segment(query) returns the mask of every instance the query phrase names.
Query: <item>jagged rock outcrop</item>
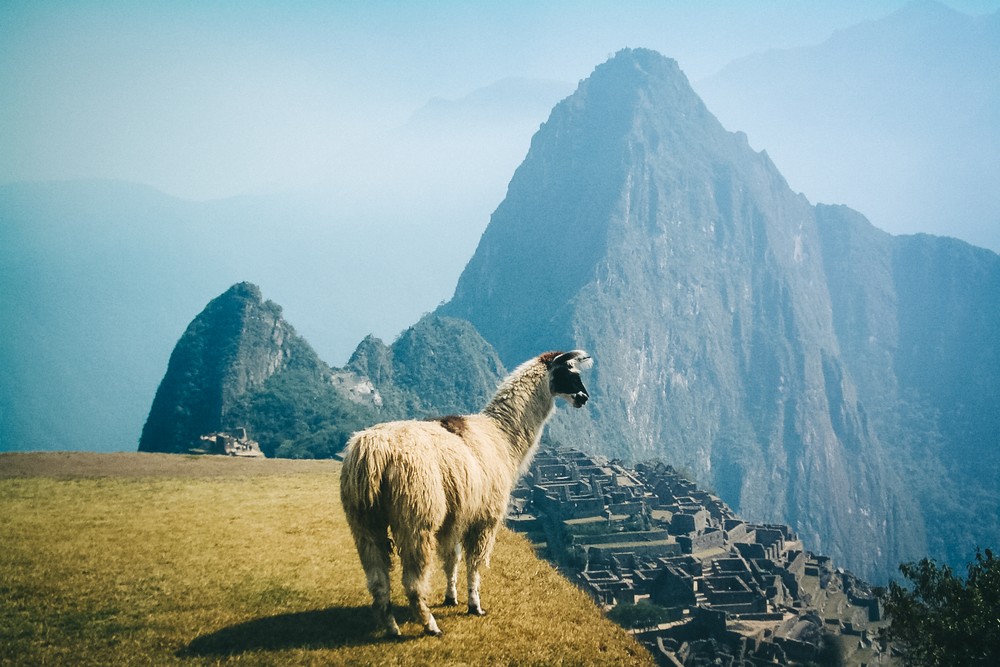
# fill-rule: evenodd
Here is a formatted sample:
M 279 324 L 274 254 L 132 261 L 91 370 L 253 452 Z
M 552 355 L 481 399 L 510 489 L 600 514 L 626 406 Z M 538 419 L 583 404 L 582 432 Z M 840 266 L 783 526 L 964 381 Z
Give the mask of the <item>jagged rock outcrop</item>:
M 258 286 L 244 282 L 235 285 L 211 302 L 189 325 L 172 352 L 166 373 L 158 389 L 140 439 L 139 451 L 158 452 L 179 452 L 199 448 L 201 435 L 247 424 L 230 424 L 230 415 L 246 396 L 262 388 L 275 374 L 294 366 L 314 376 L 317 383 L 330 382 L 331 372 L 283 318 L 280 307 L 269 301 L 264 301 Z
M 915 381 L 952 361 L 950 336 L 973 326 L 976 332 L 958 337 L 987 353 L 977 374 L 983 392 L 971 405 L 996 408 L 998 370 L 994 332 L 1000 266 L 994 253 L 965 251 L 942 257 L 945 240 L 892 239 L 841 207 L 815 207 L 791 189 L 765 153 L 752 150 L 743 134 L 726 132 L 696 95 L 675 62 L 648 50 L 624 50 L 601 66 L 555 109 L 537 134 L 449 301 L 438 312 L 470 320 L 509 365 L 553 345 L 586 347 L 596 358 L 588 420 L 552 421 L 555 438 L 633 461 L 658 456 L 686 469 L 746 517 L 787 522 L 813 545 L 867 577 L 882 581 L 899 561 L 924 555 L 938 525 L 926 526 L 928 501 L 900 463 L 899 436 L 914 432 L 894 401 L 883 396 L 887 386 L 898 396 L 919 395 L 921 405 L 956 399 Z M 908 309 L 901 302 L 918 296 L 916 285 L 932 290 L 937 277 L 959 284 L 971 279 L 984 290 L 974 304 L 992 307 L 975 322 L 964 305 L 948 308 L 948 295 Z M 872 238 L 835 248 L 832 240 L 851 224 Z M 953 331 L 933 316 L 949 317 L 952 309 L 965 316 Z M 996 448 L 996 431 L 977 424 L 976 433 L 992 439 L 978 445 Z M 921 371 L 916 359 L 935 362 Z
M 766 154 L 753 151 L 742 134 L 726 132 L 691 89 L 676 63 L 648 50 L 625 50 L 594 71 L 540 129 L 456 288 L 454 298 L 387 345 L 372 336 L 363 341 L 344 370 L 326 367 L 251 285 L 238 285 L 208 306 L 181 338 L 152 407 L 140 448 L 146 451 L 185 451 L 201 433 L 246 425 L 268 456 L 331 456 L 354 430 L 377 421 L 478 410 L 507 366 L 549 349 L 582 346 L 596 356 L 587 411 L 550 424 L 553 439 L 632 461 L 659 457 L 685 470 L 750 520 L 789 523 L 808 543 L 872 581 L 883 581 L 901 561 L 929 555 L 956 564 L 968 562 L 971 546 L 993 544 L 1000 533 L 1000 503 L 995 482 L 1000 473 L 1000 256 L 951 239 L 889 236 L 846 207 L 814 205 L 792 191 Z
M 430 314 L 403 332 L 391 346 L 387 346 L 379 339 L 369 336 L 359 345 L 345 369 L 369 378 L 383 397 L 386 415 L 395 418 L 419 418 L 436 415 L 478 412 L 492 396 L 500 379 L 505 375 L 505 369 L 496 352 L 468 321 Z
M 280 306 L 263 299 L 258 286 L 241 282 L 210 302 L 192 322 L 177 343 L 143 429 L 139 451 L 180 452 L 204 450 L 201 435 L 245 428 L 267 456 L 294 457 L 329 457 L 338 453 L 352 432 L 380 421 L 478 411 L 488 400 L 505 370 L 496 353 L 467 321 L 430 314 L 408 329 L 389 347 L 370 335 L 359 345 L 346 369 L 329 368 L 283 318 Z

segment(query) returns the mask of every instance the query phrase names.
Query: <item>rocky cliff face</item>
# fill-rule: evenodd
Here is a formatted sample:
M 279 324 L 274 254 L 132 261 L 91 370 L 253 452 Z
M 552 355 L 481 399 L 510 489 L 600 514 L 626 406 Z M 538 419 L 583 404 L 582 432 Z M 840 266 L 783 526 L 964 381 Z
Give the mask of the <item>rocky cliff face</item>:
M 995 482 L 1000 474 L 1000 310 L 1000 256 L 953 239 L 921 235 L 894 238 L 872 227 L 862 216 L 844 207 L 818 206 L 816 210 L 838 342 L 870 423 L 886 446 L 890 461 L 904 481 L 901 495 L 914 505 L 926 528 L 921 549 L 958 567 L 966 563 L 977 546 L 995 544 L 1000 531 L 1000 493 Z
M 930 314 L 950 312 L 903 305 L 940 279 L 951 280 L 954 292 L 969 277 L 967 268 L 939 256 L 942 241 L 894 239 L 873 229 L 855 213 L 839 207 L 815 207 L 790 189 L 767 155 L 753 151 L 742 134 L 726 132 L 697 97 L 674 62 L 647 50 L 625 50 L 600 67 L 554 110 L 537 135 L 443 313 L 469 319 L 510 365 L 549 347 L 585 346 L 596 357 L 588 419 L 554 420 L 554 436 L 633 461 L 656 456 L 683 467 L 750 519 L 787 521 L 809 544 L 868 577 L 881 580 L 901 561 L 925 554 L 929 533 L 920 495 L 905 482 L 900 457 L 898 403 L 885 396 L 886 386 L 934 405 L 936 398 L 911 375 L 934 372 L 906 359 L 949 363 L 949 331 Z M 997 304 L 995 254 L 979 256 L 974 270 L 986 291 L 977 301 Z M 996 358 L 991 350 L 986 369 L 978 370 L 987 396 L 974 405 L 996 404 Z M 932 270 L 915 245 L 950 268 L 944 272 Z M 952 333 L 980 324 L 967 317 L 970 306 Z M 981 343 L 988 332 L 980 328 L 971 336 Z
M 141 435 L 139 451 L 160 452 L 186 451 L 200 446 L 199 436 L 226 428 L 229 414 L 244 396 L 261 388 L 271 377 L 292 365 L 312 370 L 318 381 L 331 373 L 283 318 L 278 305 L 263 300 L 259 288 L 249 283 L 239 283 L 210 302 L 188 327 L 175 347 Z
M 263 299 L 256 285 L 239 283 L 215 299 L 192 321 L 175 347 L 143 430 L 139 451 L 184 452 L 202 448 L 201 435 L 245 427 L 267 456 L 298 457 L 329 457 L 339 452 L 352 432 L 381 421 L 477 411 L 487 402 L 504 370 L 498 356 L 467 321 L 430 315 L 405 331 L 390 347 L 370 336 L 361 343 L 345 369 L 329 368 L 283 318 L 279 306 Z
M 543 124 L 448 303 L 410 328 L 391 345 L 367 337 L 344 369 L 327 368 L 252 285 L 238 284 L 204 309 L 178 343 L 144 429 L 140 450 L 187 451 L 201 433 L 247 424 L 268 455 L 325 457 L 337 452 L 352 430 L 379 421 L 479 410 L 508 366 L 550 349 L 585 347 L 597 360 L 587 384 L 594 400 L 570 419 L 555 417 L 548 432 L 557 440 L 632 461 L 658 457 L 686 470 L 749 520 L 787 522 L 813 547 L 875 582 L 885 580 L 901 561 L 928 555 L 958 564 L 968 562 L 972 546 L 994 544 L 1000 531 L 1000 442 L 1000 256 L 948 238 L 889 236 L 845 206 L 815 206 L 791 190 L 766 154 L 752 151 L 743 135 L 726 132 L 692 91 L 676 63 L 650 51 L 625 50 L 597 69 Z

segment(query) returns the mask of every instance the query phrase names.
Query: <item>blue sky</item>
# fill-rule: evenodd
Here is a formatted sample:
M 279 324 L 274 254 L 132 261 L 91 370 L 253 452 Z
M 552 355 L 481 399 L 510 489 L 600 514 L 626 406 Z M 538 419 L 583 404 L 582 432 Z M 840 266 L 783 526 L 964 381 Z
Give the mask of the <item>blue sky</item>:
M 902 0 L 871 0 L 828 3 L 779 0 L 751 3 L 730 1 L 648 2 L 231 2 L 8 2 L 0 9 L 0 182 L 84 178 L 112 178 L 146 183 L 175 196 L 201 200 L 296 187 L 340 176 L 358 146 L 399 126 L 431 98 L 457 99 L 508 76 L 577 82 L 621 47 L 650 47 L 676 59 L 692 81 L 714 73 L 735 58 L 771 48 L 788 48 L 821 42 L 837 29 L 883 16 L 905 4 Z M 948 0 L 947 5 L 972 15 L 997 12 L 1000 1 Z

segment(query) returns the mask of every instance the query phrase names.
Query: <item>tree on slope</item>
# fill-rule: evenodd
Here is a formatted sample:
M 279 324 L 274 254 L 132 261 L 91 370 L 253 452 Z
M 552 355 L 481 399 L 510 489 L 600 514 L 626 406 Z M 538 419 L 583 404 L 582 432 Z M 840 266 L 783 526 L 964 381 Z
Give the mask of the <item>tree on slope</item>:
M 909 588 L 891 581 L 885 596 L 885 608 L 891 619 L 885 636 L 903 650 L 905 664 L 922 667 L 955 666 L 1000 666 L 1000 562 L 988 548 L 983 552 L 977 551 L 974 561 L 968 565 L 968 578 L 957 577 L 947 565 L 940 565 L 926 558 L 918 562 L 901 564 L 900 571 L 910 583 Z

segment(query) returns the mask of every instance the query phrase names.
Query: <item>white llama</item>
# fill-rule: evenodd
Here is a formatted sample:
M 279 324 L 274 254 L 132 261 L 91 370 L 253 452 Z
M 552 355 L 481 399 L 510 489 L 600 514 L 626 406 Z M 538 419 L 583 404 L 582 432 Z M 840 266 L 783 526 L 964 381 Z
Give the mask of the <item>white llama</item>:
M 457 605 L 457 569 L 463 550 L 467 561 L 468 611 L 475 616 L 485 614 L 480 603 L 480 566 L 486 566 L 518 475 L 529 466 L 544 425 L 554 409 L 554 398 L 560 395 L 579 409 L 590 398 L 579 375 L 592 361 L 584 351 L 565 352 L 550 352 L 525 362 L 503 380 L 494 396 L 480 414 L 447 417 L 432 421 L 403 421 L 380 424 L 355 434 L 348 443 L 341 476 L 341 498 L 367 580 L 377 618 L 392 638 L 400 632 L 390 606 L 390 553 L 394 542 L 402 564 L 402 582 L 414 614 L 429 635 L 442 634 L 427 604 L 435 544 L 448 581 L 444 605 Z

